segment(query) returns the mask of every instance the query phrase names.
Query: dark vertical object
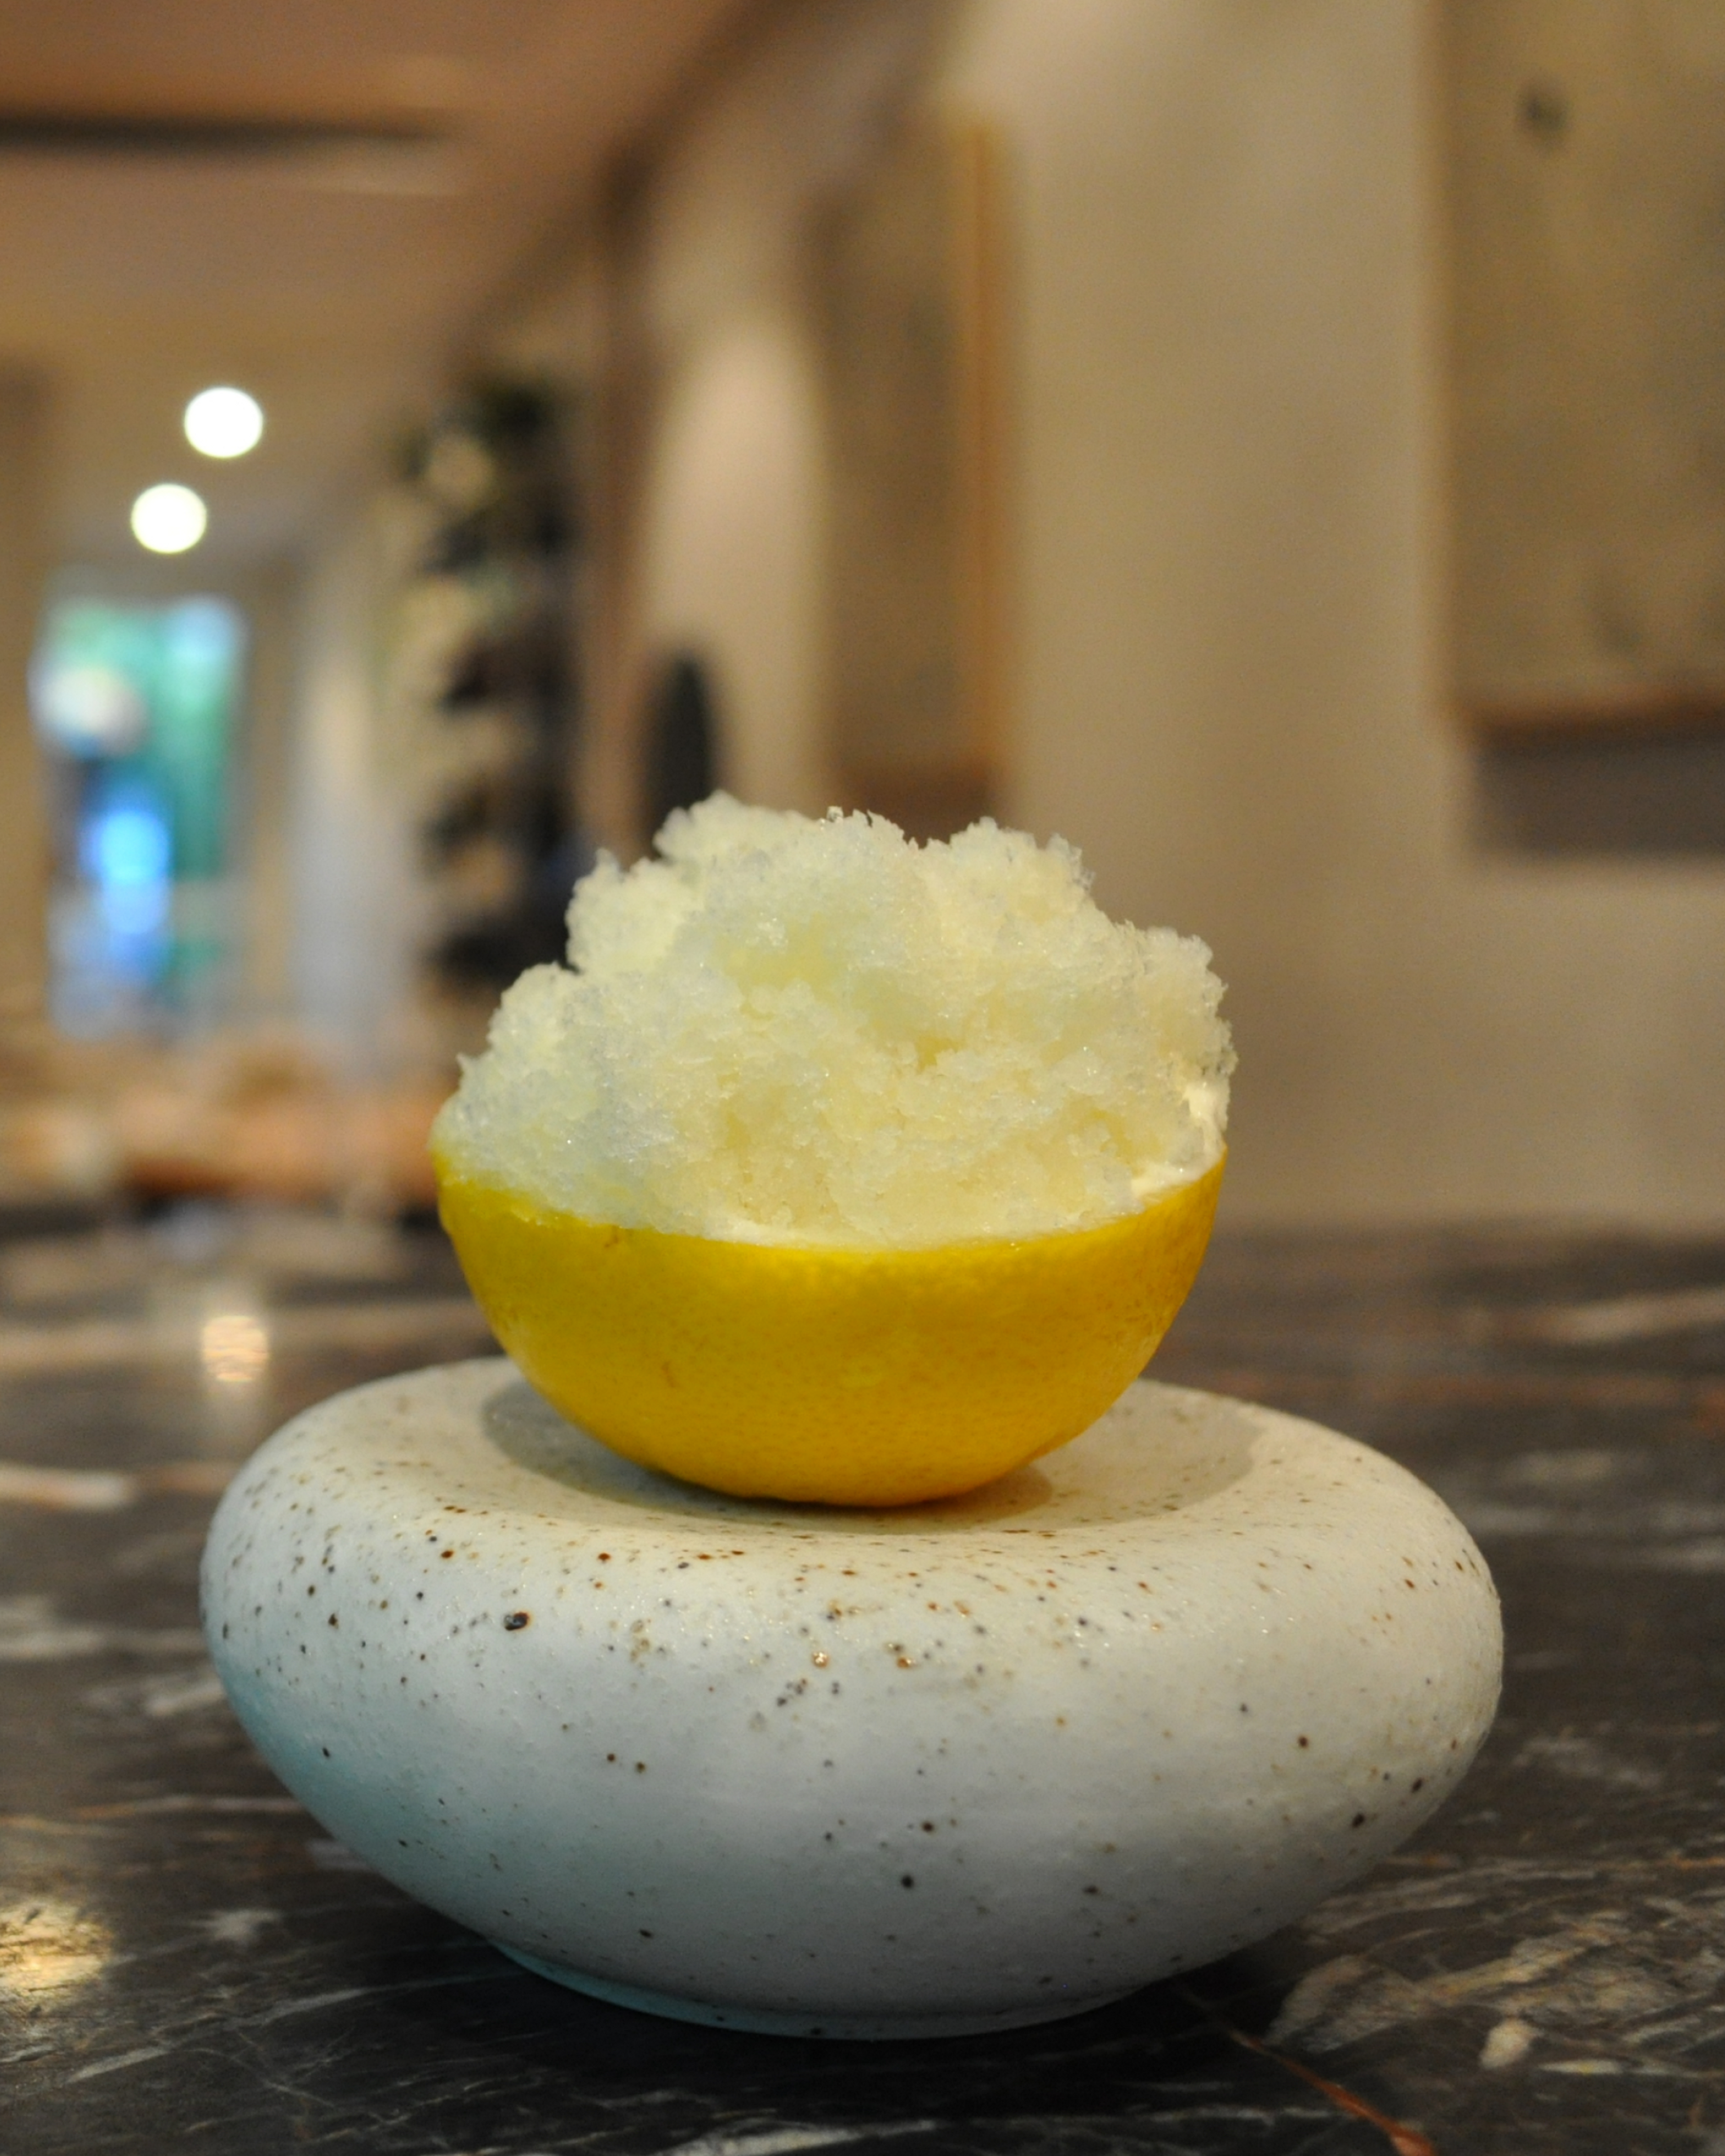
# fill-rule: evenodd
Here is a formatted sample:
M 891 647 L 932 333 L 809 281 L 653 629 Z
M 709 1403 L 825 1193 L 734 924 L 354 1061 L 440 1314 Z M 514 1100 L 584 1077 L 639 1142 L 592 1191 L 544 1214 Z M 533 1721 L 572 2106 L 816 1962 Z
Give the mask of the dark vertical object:
M 528 965 L 558 960 L 565 945 L 564 911 L 572 880 L 591 860 L 571 799 L 569 776 L 579 699 L 568 593 L 581 544 L 570 414 L 556 392 L 531 382 L 475 382 L 437 418 L 410 453 L 409 474 L 439 511 L 423 566 L 425 574 L 465 585 L 473 594 L 474 630 L 450 660 L 436 705 L 441 722 L 458 732 L 472 719 L 486 722 L 490 745 L 463 766 L 459 757 L 421 822 L 420 846 L 441 915 L 427 956 L 432 978 L 445 993 L 485 1004 Z
M 655 833 L 674 809 L 692 806 L 714 791 L 716 779 L 716 713 L 707 670 L 701 660 L 684 653 L 670 660 L 661 673 L 655 696 L 647 736 L 644 799 L 649 829 Z

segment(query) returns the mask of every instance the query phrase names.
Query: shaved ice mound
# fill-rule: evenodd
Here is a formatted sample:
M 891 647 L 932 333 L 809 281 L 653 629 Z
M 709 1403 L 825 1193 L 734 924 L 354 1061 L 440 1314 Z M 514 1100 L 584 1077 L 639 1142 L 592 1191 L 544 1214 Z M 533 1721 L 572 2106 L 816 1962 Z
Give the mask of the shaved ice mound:
M 588 1220 L 726 1240 L 870 1249 L 911 1248 L 1094 1228 L 1208 1172 L 1222 1153 L 1232 1052 L 1207 948 L 1195 939 L 1111 921 L 1093 902 L 1077 852 L 982 821 L 948 841 L 916 845 L 882 818 L 830 812 L 824 820 L 746 807 L 719 793 L 667 820 L 651 858 L 625 871 L 608 857 L 578 886 L 569 910 L 569 965 L 532 968 L 503 996 L 485 1054 L 470 1060 L 433 1136 L 442 1168 Z

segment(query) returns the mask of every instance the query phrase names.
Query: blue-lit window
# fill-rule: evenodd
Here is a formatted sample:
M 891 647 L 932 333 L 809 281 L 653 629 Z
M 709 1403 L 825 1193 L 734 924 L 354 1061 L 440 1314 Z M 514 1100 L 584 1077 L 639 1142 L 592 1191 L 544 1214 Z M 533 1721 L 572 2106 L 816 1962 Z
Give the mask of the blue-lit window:
M 244 620 L 226 601 L 197 597 L 153 606 L 82 599 L 59 603 L 49 611 L 32 674 L 33 711 L 54 778 L 57 870 L 51 914 L 51 1008 L 65 1031 L 88 1036 L 129 1029 L 180 1030 L 220 1018 L 227 997 L 234 909 L 228 884 L 232 775 L 245 644 Z

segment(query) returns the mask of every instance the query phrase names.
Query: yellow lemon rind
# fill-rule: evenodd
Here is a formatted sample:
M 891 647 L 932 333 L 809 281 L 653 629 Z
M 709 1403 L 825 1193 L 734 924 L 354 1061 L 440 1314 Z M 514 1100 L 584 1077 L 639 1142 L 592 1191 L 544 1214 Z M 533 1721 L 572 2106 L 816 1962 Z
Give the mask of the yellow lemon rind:
M 1210 1235 L 1224 1163 L 1101 1227 L 1041 1237 L 896 1250 L 797 1248 L 727 1241 L 590 1221 L 475 1180 L 439 1158 L 440 1212 L 474 1292 L 501 1344 L 531 1383 L 564 1414 L 619 1452 L 647 1466 L 733 1495 L 866 1507 L 919 1502 L 980 1486 L 1087 1429 L 1141 1371 L 1190 1289 Z

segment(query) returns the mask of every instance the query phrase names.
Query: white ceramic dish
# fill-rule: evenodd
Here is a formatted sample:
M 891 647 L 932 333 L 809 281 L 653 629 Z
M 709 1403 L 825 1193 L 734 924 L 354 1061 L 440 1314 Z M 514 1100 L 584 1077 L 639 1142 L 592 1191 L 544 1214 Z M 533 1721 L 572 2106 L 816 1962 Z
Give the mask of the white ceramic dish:
M 1493 1715 L 1502 1659 L 1496 1594 L 1467 1533 L 1430 1491 L 1371 1450 L 1311 1424 L 1216 1397 L 1142 1383 L 1076 1443 L 972 1496 L 896 1512 L 852 1513 L 722 1499 L 636 1469 L 567 1425 L 495 1359 L 424 1371 L 339 1396 L 290 1423 L 243 1470 L 218 1510 L 204 1562 L 204 1614 L 213 1654 L 242 1721 L 286 1784 L 328 1829 L 392 1880 L 547 1975 L 624 2005 L 745 2029 L 839 2036 L 932 2035 L 1008 2026 L 1082 2010 L 1269 1933 L 1380 1859 L 1433 1811 L 1466 1768 Z

